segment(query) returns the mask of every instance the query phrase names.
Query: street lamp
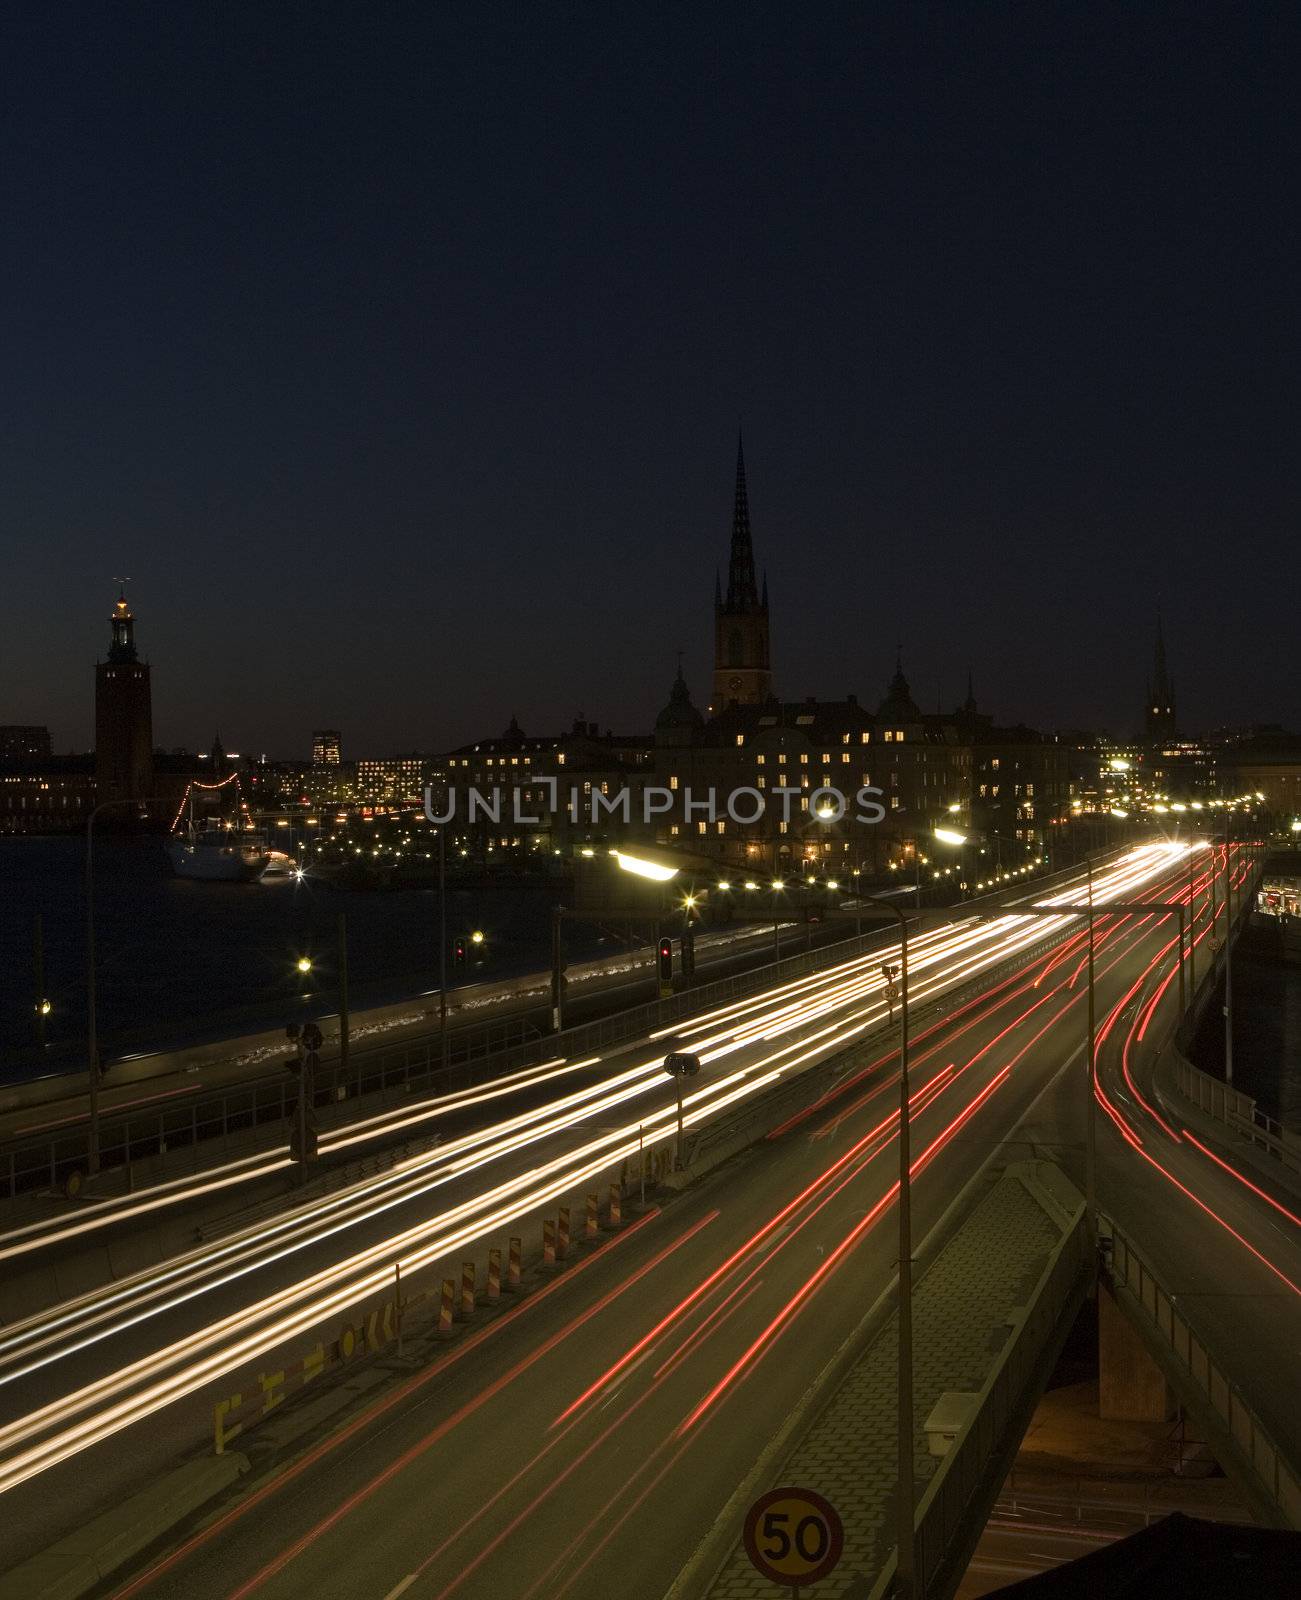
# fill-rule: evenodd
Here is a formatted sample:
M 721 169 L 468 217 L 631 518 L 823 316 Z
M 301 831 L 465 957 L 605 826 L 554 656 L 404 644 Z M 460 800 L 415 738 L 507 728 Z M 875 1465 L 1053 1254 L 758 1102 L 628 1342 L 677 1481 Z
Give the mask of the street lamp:
M 654 882 L 665 883 L 675 878 L 680 871 L 680 867 L 656 861 L 624 851 L 614 850 L 611 853 L 621 869 Z
M 913 1385 L 910 1109 L 909 1075 L 907 915 L 902 907 L 874 896 L 862 896 L 863 901 L 895 917 L 900 925 L 900 1061 L 898 1217 L 899 1223 L 899 1265 L 897 1375 L 897 1460 L 898 1484 L 896 1502 L 897 1590 L 902 1600 L 911 1600 L 916 1585 L 913 1438 Z

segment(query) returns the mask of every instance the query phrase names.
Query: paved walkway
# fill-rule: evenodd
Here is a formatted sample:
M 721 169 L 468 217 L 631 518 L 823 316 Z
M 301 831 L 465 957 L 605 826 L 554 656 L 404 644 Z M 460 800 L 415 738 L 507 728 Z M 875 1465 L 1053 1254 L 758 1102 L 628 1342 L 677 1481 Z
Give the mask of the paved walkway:
M 946 1245 L 914 1291 L 915 1384 L 914 1461 L 918 1500 L 940 1463 L 928 1449 L 923 1425 L 943 1391 L 980 1391 L 1008 1336 L 1010 1316 L 1028 1301 L 1067 1225 L 1037 1181 L 1034 1163 L 1009 1168 Z M 838 1508 L 845 1526 L 845 1552 L 836 1572 L 816 1585 L 817 1600 L 856 1600 L 867 1595 L 894 1548 L 897 1315 L 893 1311 L 833 1398 L 770 1481 L 815 1488 Z M 773 1600 L 774 1586 L 755 1571 L 739 1544 L 707 1592 L 711 1600 Z M 1046 1170 L 1059 1196 L 1074 1194 L 1055 1168 Z

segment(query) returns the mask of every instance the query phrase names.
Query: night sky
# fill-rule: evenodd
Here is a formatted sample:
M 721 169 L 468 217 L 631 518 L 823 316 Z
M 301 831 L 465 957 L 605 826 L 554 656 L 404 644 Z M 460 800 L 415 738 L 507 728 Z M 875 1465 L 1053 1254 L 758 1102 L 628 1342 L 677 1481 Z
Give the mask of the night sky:
M 882 696 L 898 645 L 922 707 L 960 700 L 970 664 L 982 707 L 1008 720 L 1133 731 L 1161 607 L 1184 727 L 1301 719 L 1298 647 L 1299 21 L 1295 5 L 492 5 L 180 4 L 4 6 L 0 44 L 0 528 L 4 557 L 0 722 L 48 722 L 60 751 L 92 740 L 92 660 L 106 648 L 114 576 L 124 574 L 154 677 L 156 741 L 306 756 L 313 726 L 340 726 L 347 756 L 444 747 L 506 726 L 552 732 L 581 715 L 620 730 L 646 729 L 667 696 L 679 647 L 697 703 L 708 700 L 714 568 L 726 562 L 737 424 L 744 427 L 757 558 L 770 577 L 776 682 L 782 696 Z

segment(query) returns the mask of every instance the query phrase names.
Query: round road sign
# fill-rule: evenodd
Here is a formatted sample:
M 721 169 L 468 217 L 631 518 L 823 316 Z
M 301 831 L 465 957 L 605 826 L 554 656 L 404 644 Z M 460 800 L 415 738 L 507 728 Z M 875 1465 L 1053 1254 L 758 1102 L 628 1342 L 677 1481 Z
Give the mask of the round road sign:
M 772 1582 L 792 1587 L 816 1583 L 835 1568 L 843 1552 L 844 1535 L 842 1521 L 833 1506 L 819 1493 L 799 1487 L 784 1487 L 769 1491 L 753 1503 L 746 1515 L 743 1536 L 746 1552 L 755 1568 Z

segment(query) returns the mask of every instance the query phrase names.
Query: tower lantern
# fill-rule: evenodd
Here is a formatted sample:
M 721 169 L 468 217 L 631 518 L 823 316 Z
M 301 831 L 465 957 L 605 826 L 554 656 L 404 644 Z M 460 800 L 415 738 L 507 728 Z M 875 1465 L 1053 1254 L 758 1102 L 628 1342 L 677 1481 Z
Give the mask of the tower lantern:
M 110 662 L 123 664 L 137 661 L 138 657 L 134 641 L 134 617 L 129 608 L 123 587 L 110 615 L 111 640 L 108 658 Z

